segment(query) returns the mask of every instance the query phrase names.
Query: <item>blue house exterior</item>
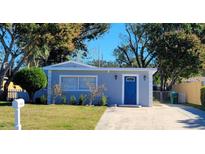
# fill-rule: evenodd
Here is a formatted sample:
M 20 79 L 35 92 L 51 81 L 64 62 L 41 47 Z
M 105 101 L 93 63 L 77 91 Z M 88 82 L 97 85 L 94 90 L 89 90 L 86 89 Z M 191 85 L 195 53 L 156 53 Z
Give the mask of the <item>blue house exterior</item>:
M 101 68 L 88 65 L 76 62 L 70 61 L 62 63 L 48 66 L 43 68 L 45 71 L 48 77 L 47 98 L 48 104 L 52 104 L 53 92 L 53 86 L 57 84 L 61 87 L 64 96 L 69 100 L 70 96 L 74 95 L 77 99 L 81 94 L 88 95 L 90 94 L 88 85 L 91 84 L 97 87 L 103 85 L 106 89 L 104 93 L 108 98 L 108 105 L 112 106 L 113 105 L 122 105 L 131 106 L 135 105 L 148 106 L 152 106 L 153 96 L 153 74 L 158 70 L 154 68 Z

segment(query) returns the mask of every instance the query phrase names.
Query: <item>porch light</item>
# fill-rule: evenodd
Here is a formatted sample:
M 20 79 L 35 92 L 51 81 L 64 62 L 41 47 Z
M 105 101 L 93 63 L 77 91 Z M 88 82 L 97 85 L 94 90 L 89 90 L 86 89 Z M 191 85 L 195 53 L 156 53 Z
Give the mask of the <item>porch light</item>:
M 144 82 L 146 79 L 146 75 L 143 76 Z
M 117 75 L 114 76 L 115 78 L 116 81 L 118 76 Z

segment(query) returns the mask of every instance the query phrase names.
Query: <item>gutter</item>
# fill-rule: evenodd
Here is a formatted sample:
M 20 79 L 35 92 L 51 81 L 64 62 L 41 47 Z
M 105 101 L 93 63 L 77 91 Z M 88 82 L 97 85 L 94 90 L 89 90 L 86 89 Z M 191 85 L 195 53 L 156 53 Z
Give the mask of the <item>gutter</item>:
M 142 72 L 152 72 L 154 74 L 157 70 L 157 68 L 85 68 L 69 67 L 45 67 L 42 69 L 46 70 L 59 71 L 105 71 L 110 72 L 117 71 L 122 72 L 120 71 L 133 72 L 139 71 Z

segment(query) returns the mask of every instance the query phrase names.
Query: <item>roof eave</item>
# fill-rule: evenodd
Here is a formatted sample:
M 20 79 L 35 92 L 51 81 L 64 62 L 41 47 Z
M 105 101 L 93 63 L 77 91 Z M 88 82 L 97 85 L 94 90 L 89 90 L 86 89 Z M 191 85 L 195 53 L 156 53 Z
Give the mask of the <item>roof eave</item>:
M 128 71 L 132 72 L 137 71 L 148 71 L 153 73 L 154 74 L 157 70 L 157 68 L 83 68 L 67 67 L 45 67 L 42 69 L 47 70 L 62 71 Z
M 69 64 L 71 63 L 76 64 L 89 68 L 97 68 L 97 67 L 90 65 L 78 62 L 74 61 L 68 61 L 60 63 L 47 66 L 43 67 L 43 69 L 46 68 L 44 69 L 49 68 L 59 67 L 60 65 Z

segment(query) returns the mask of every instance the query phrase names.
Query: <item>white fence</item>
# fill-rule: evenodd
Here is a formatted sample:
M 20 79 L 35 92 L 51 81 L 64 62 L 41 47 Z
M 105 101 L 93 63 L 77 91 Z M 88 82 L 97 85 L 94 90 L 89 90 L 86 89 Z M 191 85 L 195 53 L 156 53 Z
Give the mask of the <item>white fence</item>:
M 24 92 L 24 90 L 18 89 L 11 89 L 13 90 L 8 90 L 7 100 L 9 101 L 17 98 L 18 96 L 18 92 Z
M 170 103 L 171 101 L 170 95 L 171 91 L 153 91 L 153 97 L 154 101 L 159 101 L 163 103 Z
M 8 91 L 8 95 L 7 100 L 10 101 L 11 101 L 17 98 L 23 98 L 27 103 L 29 100 L 29 96 L 27 92 L 25 91 L 27 90 L 19 90 L 13 89 Z M 47 95 L 47 89 L 41 89 L 36 92 L 35 93 L 33 99 L 34 102 L 35 100 L 35 99 L 43 95 Z

